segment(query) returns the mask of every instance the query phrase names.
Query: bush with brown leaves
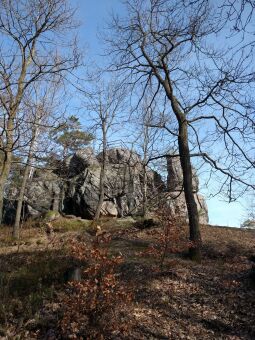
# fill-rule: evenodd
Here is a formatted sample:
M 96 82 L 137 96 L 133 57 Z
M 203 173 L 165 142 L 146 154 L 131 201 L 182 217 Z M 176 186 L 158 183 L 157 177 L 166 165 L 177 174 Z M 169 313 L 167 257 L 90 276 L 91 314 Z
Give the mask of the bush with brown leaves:
M 178 214 L 178 211 L 173 212 L 170 208 L 164 205 L 158 209 L 156 215 L 159 222 L 160 227 L 155 230 L 153 235 L 154 241 L 144 252 L 140 253 L 141 256 L 148 255 L 155 257 L 157 260 L 158 258 L 159 267 L 162 271 L 164 264 L 165 260 L 168 255 L 172 253 L 180 253 L 185 251 L 192 247 L 192 242 L 190 242 L 188 238 L 186 224 L 183 217 Z
M 123 260 L 121 256 L 110 256 L 108 244 L 99 245 L 95 243 L 93 247 L 89 247 L 83 243 L 72 243 L 72 254 L 74 258 L 82 263 L 86 262 L 87 266 L 82 271 L 82 280 L 70 282 L 63 302 L 64 314 L 60 324 L 61 333 L 63 338 L 76 339 L 82 338 L 91 339 L 102 339 L 126 333 L 128 329 L 128 324 L 125 319 L 124 305 L 132 300 L 132 294 L 129 288 L 119 281 L 117 269 Z

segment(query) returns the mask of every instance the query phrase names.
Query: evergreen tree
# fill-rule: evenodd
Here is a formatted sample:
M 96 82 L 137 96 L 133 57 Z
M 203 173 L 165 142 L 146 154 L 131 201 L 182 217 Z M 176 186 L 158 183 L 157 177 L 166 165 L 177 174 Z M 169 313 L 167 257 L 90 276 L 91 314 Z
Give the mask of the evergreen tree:
M 61 158 L 65 158 L 70 154 L 88 145 L 94 138 L 92 134 L 88 132 L 82 130 L 82 126 L 79 120 L 76 116 L 72 115 L 66 121 L 66 122 L 52 132 L 51 136 L 54 141 L 60 148 Z

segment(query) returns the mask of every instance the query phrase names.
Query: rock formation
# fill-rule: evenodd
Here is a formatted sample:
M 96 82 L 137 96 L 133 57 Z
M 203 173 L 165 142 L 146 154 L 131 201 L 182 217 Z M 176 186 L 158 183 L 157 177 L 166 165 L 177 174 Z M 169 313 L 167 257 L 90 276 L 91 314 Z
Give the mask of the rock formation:
M 106 168 L 105 191 L 105 200 L 102 207 L 101 214 L 105 216 L 125 216 L 140 213 L 143 196 L 142 192 L 143 178 L 142 173 L 143 167 L 140 159 L 137 154 L 128 150 L 120 149 L 109 149 L 106 154 L 106 158 L 107 164 Z M 102 155 L 100 153 L 97 157 L 98 164 L 94 160 L 91 164 L 86 153 L 80 156 L 82 164 L 89 164 L 84 170 L 72 177 L 69 176 L 69 180 L 66 187 L 64 203 L 64 211 L 69 214 L 73 214 L 85 218 L 93 218 L 96 210 L 99 198 L 99 193 L 100 174 L 101 168 L 100 163 Z M 155 172 L 148 169 L 147 175 L 149 192 L 153 195 L 157 195 L 157 187 L 158 179 Z M 74 156 L 77 162 L 77 153 Z M 70 164 L 74 163 L 71 158 Z
M 183 190 L 183 178 L 180 161 L 179 157 L 167 157 L 167 174 L 168 172 L 167 181 L 167 191 L 168 193 L 166 198 L 169 205 L 172 209 L 174 213 L 178 213 L 183 216 L 188 220 L 187 208 L 186 207 L 185 196 Z M 207 224 L 209 220 L 208 215 L 208 210 L 205 199 L 202 195 L 198 193 L 199 187 L 199 181 L 194 168 L 193 169 L 193 180 L 192 178 L 194 196 L 197 204 L 199 216 L 200 223 Z
M 69 215 L 73 215 L 88 219 L 93 218 L 96 210 L 99 198 L 99 189 L 102 154 L 94 155 L 92 148 L 85 148 L 68 157 L 55 172 L 51 171 L 47 171 L 37 170 L 32 181 L 28 186 L 25 197 L 26 207 L 28 213 L 33 216 L 41 214 L 48 210 L 59 210 Z M 107 150 L 106 156 L 107 164 L 106 169 L 105 192 L 105 199 L 101 211 L 101 216 L 120 217 L 130 215 L 140 215 L 142 210 L 144 177 L 143 174 L 143 166 L 140 158 L 138 154 L 126 149 L 116 148 Z M 187 217 L 187 212 L 184 195 L 182 191 L 182 175 L 180 166 L 180 162 L 178 158 L 168 158 L 167 163 L 168 175 L 166 185 L 162 180 L 160 174 L 146 167 L 147 179 L 147 186 L 149 209 L 155 209 L 159 201 L 167 202 L 174 212 L 180 212 L 183 216 Z M 193 189 L 199 211 L 201 223 L 208 223 L 208 218 L 207 208 L 204 198 L 198 194 L 198 179 L 194 171 Z
M 44 213 L 45 211 L 52 210 L 56 211 L 59 210 L 59 205 L 61 186 L 61 181 L 59 177 L 51 171 L 47 171 L 37 170 L 33 179 L 29 184 L 26 191 L 25 198 L 25 202 L 27 202 L 27 207 L 28 211 L 31 216 L 35 216 L 39 213 Z
M 179 192 L 183 190 L 183 178 L 181 166 L 179 157 L 167 157 L 167 191 L 172 192 Z M 194 168 L 192 169 L 193 173 L 192 183 L 193 185 L 193 193 L 197 193 L 199 189 L 199 181 Z

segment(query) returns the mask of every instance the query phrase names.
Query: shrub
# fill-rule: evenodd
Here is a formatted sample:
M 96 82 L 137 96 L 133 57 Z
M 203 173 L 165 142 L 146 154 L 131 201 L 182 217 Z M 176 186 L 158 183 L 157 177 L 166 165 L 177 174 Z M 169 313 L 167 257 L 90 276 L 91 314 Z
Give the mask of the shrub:
M 72 244 L 71 251 L 73 256 L 82 263 L 88 263 L 82 271 L 82 279 L 79 281 L 74 281 L 68 284 L 67 291 L 63 300 L 64 310 L 64 314 L 60 324 L 60 330 L 63 337 L 70 338 L 102 339 L 110 335 L 123 333 L 127 332 L 127 323 L 124 321 L 123 308 L 121 312 L 120 307 L 131 301 L 132 295 L 130 290 L 119 281 L 117 272 L 117 268 L 123 260 L 121 256 L 109 256 L 109 248 L 107 244 L 101 245 L 95 244 L 92 248 L 82 243 L 77 242 Z
M 186 251 L 192 245 L 187 236 L 187 230 L 185 226 L 185 222 L 183 218 L 177 212 L 173 213 L 172 209 L 164 205 L 158 209 L 156 214 L 158 222 L 159 228 L 155 230 L 153 236 L 155 241 L 143 252 L 139 255 L 150 255 L 156 257 L 158 260 L 159 266 L 162 271 L 164 263 L 167 256 L 172 253 L 178 253 Z

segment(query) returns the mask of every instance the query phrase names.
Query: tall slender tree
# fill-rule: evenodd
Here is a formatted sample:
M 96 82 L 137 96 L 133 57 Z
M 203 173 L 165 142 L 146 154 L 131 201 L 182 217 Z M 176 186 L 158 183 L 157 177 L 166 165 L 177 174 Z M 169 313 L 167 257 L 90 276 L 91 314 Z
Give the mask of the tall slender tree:
M 62 113 L 61 106 L 59 102 L 59 93 L 62 86 L 55 81 L 55 84 L 49 83 L 43 89 L 41 84 L 35 84 L 31 89 L 30 93 L 25 96 L 23 106 L 23 111 L 25 111 L 22 119 L 23 131 L 22 138 L 20 138 L 17 152 L 23 161 L 23 167 L 21 176 L 21 183 L 17 200 L 17 206 L 15 218 L 15 222 L 13 228 L 13 238 L 19 238 L 21 215 L 25 193 L 28 181 L 32 180 L 35 167 L 40 168 L 40 164 L 37 164 L 36 159 L 41 159 L 40 155 L 45 155 L 49 152 L 50 144 L 48 143 L 42 143 L 42 136 L 48 136 L 51 130 L 52 130 L 58 126 L 63 118 Z
M 43 80 L 52 81 L 52 75 L 58 74 L 63 77 L 70 71 L 77 67 L 79 61 L 79 57 L 76 46 L 76 41 L 71 37 L 70 33 L 75 28 L 74 19 L 74 10 L 69 7 L 66 0 L 26 0 L 22 1 L 16 0 L 0 0 L 0 36 L 1 40 L 0 53 L 0 113 L 1 117 L 0 134 L 1 159 L 0 178 L 0 223 L 2 218 L 4 189 L 10 172 L 13 152 L 18 141 L 18 123 L 17 118 L 25 93 L 34 82 L 38 83 Z
M 97 84 L 93 90 L 94 91 L 87 92 L 86 95 L 88 101 L 87 108 L 91 114 L 92 122 L 92 127 L 95 131 L 99 132 L 101 144 L 102 155 L 101 160 L 100 182 L 99 185 L 99 199 L 94 217 L 95 221 L 99 219 L 102 206 L 104 201 L 105 195 L 105 180 L 107 161 L 107 152 L 109 140 L 109 135 L 114 126 L 117 122 L 117 118 L 123 108 L 124 97 L 124 93 L 121 88 L 119 84 L 114 80 L 107 82 L 100 81 L 98 86 Z
M 250 94 L 254 85 L 253 50 L 244 51 L 234 39 L 224 40 L 228 26 L 224 24 L 218 10 L 217 3 L 209 1 L 161 0 L 126 0 L 127 12 L 126 17 L 113 16 L 109 29 L 110 34 L 106 36 L 107 54 L 111 56 L 109 71 L 117 72 L 123 83 L 128 84 L 134 101 L 139 105 L 147 91 L 152 89 L 151 102 L 157 101 L 161 103 L 162 111 L 170 117 L 161 127 L 167 130 L 177 141 L 179 154 L 183 175 L 183 185 L 189 218 L 190 236 L 193 245 L 190 249 L 191 258 L 199 261 L 201 257 L 201 240 L 198 213 L 193 191 L 191 158 L 199 156 L 210 167 L 225 176 L 223 183 L 227 188 L 230 199 L 235 198 L 234 183 L 241 184 L 245 187 L 255 187 L 251 180 L 251 172 L 254 167 L 252 152 L 254 117 L 254 102 Z

